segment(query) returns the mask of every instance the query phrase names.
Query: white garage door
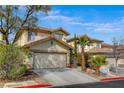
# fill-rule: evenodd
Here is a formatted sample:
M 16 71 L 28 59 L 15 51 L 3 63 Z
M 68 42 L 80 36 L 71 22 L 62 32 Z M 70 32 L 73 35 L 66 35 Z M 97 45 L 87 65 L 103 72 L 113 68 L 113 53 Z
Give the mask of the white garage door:
M 35 55 L 34 60 L 35 58 L 34 63 L 34 67 L 35 69 L 46 68 L 55 68 L 62 67 L 66 67 L 67 59 L 67 54 L 63 54 L 53 53 L 35 53 Z

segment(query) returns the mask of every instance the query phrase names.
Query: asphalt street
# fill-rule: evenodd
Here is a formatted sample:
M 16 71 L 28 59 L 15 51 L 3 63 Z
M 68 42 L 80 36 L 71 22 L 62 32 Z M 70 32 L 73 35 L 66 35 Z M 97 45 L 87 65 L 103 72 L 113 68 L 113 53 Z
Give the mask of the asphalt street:
M 99 82 L 94 83 L 80 84 L 76 84 L 70 85 L 60 86 L 54 87 L 57 88 L 124 88 L 124 80 L 119 80 L 115 81 L 111 81 Z

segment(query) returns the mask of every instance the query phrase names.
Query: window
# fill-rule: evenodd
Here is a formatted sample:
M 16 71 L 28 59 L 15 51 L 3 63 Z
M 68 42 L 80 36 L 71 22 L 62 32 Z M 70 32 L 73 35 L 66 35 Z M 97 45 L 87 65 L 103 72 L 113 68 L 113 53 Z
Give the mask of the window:
M 62 39 L 63 37 L 63 35 L 61 34 L 54 34 L 54 37 L 58 39 Z
M 100 44 L 96 44 L 96 47 L 99 48 L 100 48 Z
M 34 32 L 28 32 L 28 41 L 36 40 L 35 39 L 36 33 Z
M 41 33 L 41 38 L 45 38 L 47 35 L 43 33 Z

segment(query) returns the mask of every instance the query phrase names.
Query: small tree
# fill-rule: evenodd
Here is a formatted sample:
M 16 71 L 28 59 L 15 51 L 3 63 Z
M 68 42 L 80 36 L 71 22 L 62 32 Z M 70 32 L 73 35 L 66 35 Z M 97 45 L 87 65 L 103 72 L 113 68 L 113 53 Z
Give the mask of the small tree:
M 17 80 L 21 78 L 22 78 L 22 76 L 26 73 L 27 69 L 27 67 L 24 63 L 25 59 L 27 58 L 28 52 L 27 50 L 22 48 L 15 45 L 0 45 L 0 78 L 2 79 Z
M 119 51 L 118 52 L 118 48 L 119 46 L 123 46 L 124 44 L 124 39 L 122 38 L 118 39 L 114 37 L 112 41 L 113 43 L 113 56 L 115 59 L 115 64 L 116 74 L 118 70 L 117 71 L 118 67 L 117 67 L 119 56 L 120 58 L 120 54 L 124 53 Z
M 84 48 L 85 46 L 90 45 L 90 40 L 88 36 L 86 35 L 84 35 L 78 38 L 78 44 L 80 44 L 82 48 L 82 60 L 81 67 L 82 65 L 82 70 L 85 70 L 86 66 L 84 65 L 86 65 L 85 61 L 85 57 Z
M 109 63 L 106 61 L 106 57 L 104 56 L 98 55 L 96 56 L 91 58 L 91 66 L 95 69 L 97 74 L 99 74 L 100 71 L 99 70 L 100 66 L 107 65 Z
M 22 28 L 26 26 L 28 27 L 32 27 L 36 26 L 36 24 L 38 20 L 37 12 L 38 13 L 46 13 L 51 10 L 51 7 L 49 6 L 44 5 L 40 5 L 34 6 L 36 5 L 22 6 L 14 6 L 8 5 L 6 6 L 0 6 L 0 33 L 2 34 L 4 41 L 5 39 L 6 44 L 9 44 L 10 42 L 15 43 L 17 40 L 18 33 Z M 10 39 L 11 37 L 11 41 Z
M 119 41 L 114 37 L 112 43 L 113 41 L 113 55 L 115 59 L 115 64 L 116 72 L 117 74 L 117 62 L 119 58 L 119 56 L 117 52 L 117 49 L 119 45 Z

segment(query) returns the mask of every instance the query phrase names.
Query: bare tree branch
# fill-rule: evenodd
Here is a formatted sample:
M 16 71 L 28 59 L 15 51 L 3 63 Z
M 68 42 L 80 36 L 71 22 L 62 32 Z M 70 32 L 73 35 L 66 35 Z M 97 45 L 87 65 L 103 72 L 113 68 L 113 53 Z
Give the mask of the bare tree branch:
M 33 7 L 30 8 L 32 9 L 29 9 L 24 20 L 21 25 L 19 30 L 24 26 L 28 19 L 33 13 Z M 16 37 L 18 33 L 17 32 L 13 41 L 13 43 L 16 42 L 17 37 Z

